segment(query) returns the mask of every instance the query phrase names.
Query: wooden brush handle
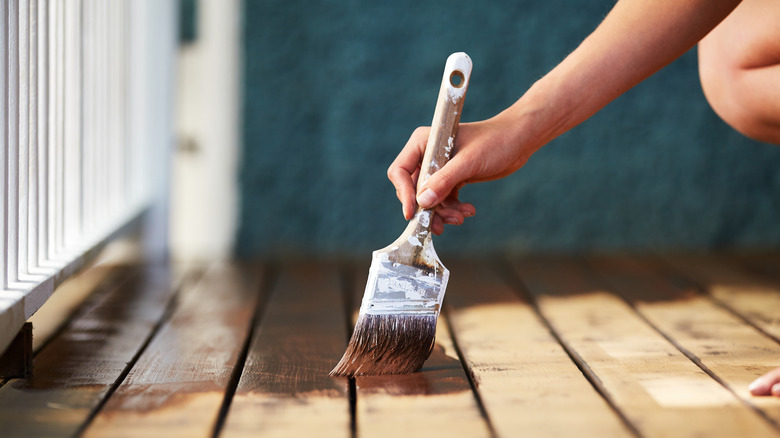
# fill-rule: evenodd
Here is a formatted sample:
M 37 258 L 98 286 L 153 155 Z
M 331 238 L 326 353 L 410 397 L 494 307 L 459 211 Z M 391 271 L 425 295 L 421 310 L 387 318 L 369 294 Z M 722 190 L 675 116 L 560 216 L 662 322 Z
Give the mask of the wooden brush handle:
M 466 92 L 469 84 L 469 80 L 472 68 L 472 63 L 468 55 L 462 52 L 458 52 L 449 56 L 446 63 L 429 137 L 422 163 L 418 180 L 418 190 L 430 176 L 447 163 L 451 157 Z
M 429 177 L 447 163 L 452 155 L 457 129 L 472 68 L 471 60 L 464 52 L 451 54 L 447 59 L 427 145 L 421 166 L 418 182 L 418 190 Z M 400 237 L 388 247 L 378 251 L 388 253 L 388 260 L 422 268 L 444 269 L 433 250 L 431 235 L 433 209 L 423 209 L 418 206 L 415 214 Z

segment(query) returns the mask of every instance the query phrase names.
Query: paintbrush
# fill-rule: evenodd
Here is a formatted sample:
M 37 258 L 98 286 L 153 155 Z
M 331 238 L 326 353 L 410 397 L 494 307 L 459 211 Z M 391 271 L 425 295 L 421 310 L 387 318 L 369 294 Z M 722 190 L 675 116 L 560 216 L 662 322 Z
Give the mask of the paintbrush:
M 344 356 L 331 372 L 330 376 L 347 376 L 409 373 L 420 369 L 433 348 L 437 321 L 449 276 L 449 272 L 440 261 L 433 247 L 431 228 L 434 210 L 423 209 L 418 206 L 416 213 L 398 239 L 386 248 L 373 252 L 369 275 L 357 322 Z M 447 60 L 429 137 L 418 178 L 418 190 L 429 176 L 444 165 L 450 158 L 472 67 L 471 59 L 463 52 L 451 54 Z

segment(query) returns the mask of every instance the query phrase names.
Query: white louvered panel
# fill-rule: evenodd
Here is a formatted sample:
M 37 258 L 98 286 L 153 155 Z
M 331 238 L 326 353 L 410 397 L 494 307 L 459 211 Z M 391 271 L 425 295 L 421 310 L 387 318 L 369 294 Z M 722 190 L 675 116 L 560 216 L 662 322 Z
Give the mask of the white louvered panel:
M 0 130 L 0 142 L 2 146 L 2 153 L 0 153 L 0 188 L 2 195 L 0 202 L 0 244 L 1 248 L 0 255 L 0 289 L 4 289 L 7 283 L 6 276 L 7 257 L 8 251 L 7 224 L 7 172 L 9 133 L 8 125 L 10 110 L 8 89 L 10 48 L 9 37 L 10 30 L 9 22 L 10 18 L 8 2 L 0 2 Z
M 8 38 L 7 61 L 7 80 L 6 84 L 7 96 L 7 115 L 6 120 L 7 132 L 6 155 L 6 188 L 5 192 L 6 218 L 6 249 L 5 288 L 10 289 L 15 288 L 18 272 L 18 196 L 19 174 L 18 164 L 19 144 L 19 124 L 20 118 L 19 103 L 19 54 L 20 50 L 19 33 L 19 0 L 8 0 L 8 17 L 7 24 Z
M 63 101 L 64 27 L 62 1 L 50 1 L 51 15 L 49 19 L 50 28 L 49 47 L 50 71 L 49 122 L 49 141 L 47 145 L 48 150 L 47 171 L 48 175 L 47 182 L 48 190 L 47 205 L 47 260 L 55 260 L 60 247 L 61 229 L 61 221 L 57 221 L 61 214 L 61 198 L 62 182 L 60 164 L 61 149 L 63 134 L 63 110 L 62 105 Z
M 43 274 L 38 265 L 38 157 L 37 153 L 40 129 L 38 129 L 39 115 L 39 85 L 38 81 L 39 59 L 39 47 L 38 43 L 39 31 L 38 0 L 31 0 L 29 4 L 29 46 L 28 79 L 29 94 L 28 103 L 29 111 L 28 122 L 29 128 L 27 154 L 28 171 L 27 182 L 27 206 L 26 233 L 21 234 L 28 236 L 24 245 L 26 256 L 26 273 L 30 275 Z
M 84 127 L 95 126 L 95 95 L 94 91 L 95 83 L 95 55 L 94 50 L 96 42 L 95 26 L 96 22 L 94 14 L 95 7 L 93 0 L 84 0 L 82 15 L 83 32 L 82 41 L 82 118 Z M 96 182 L 94 178 L 95 172 L 95 161 L 96 145 L 94 129 L 84 129 L 82 133 L 83 158 L 82 165 L 82 228 L 84 233 L 89 234 L 94 232 L 95 223 L 94 214 L 95 204 L 94 193 Z
M 18 94 L 19 98 L 18 116 L 19 136 L 17 155 L 17 214 L 16 218 L 17 234 L 15 241 L 18 249 L 16 260 L 17 265 L 15 282 L 8 286 L 26 291 L 47 278 L 34 273 L 36 263 L 30 263 L 30 245 L 37 245 L 37 227 L 31 225 L 31 204 L 37 203 L 36 183 L 35 182 L 37 166 L 34 166 L 37 134 L 37 112 L 36 97 L 37 81 L 34 76 L 38 70 L 34 66 L 37 54 L 36 28 L 37 0 L 20 0 L 18 26 L 19 60 Z M 9 214 L 14 212 L 9 209 Z
M 168 152 L 146 140 L 155 138 L 139 131 L 152 126 L 142 110 L 140 120 L 130 117 L 131 100 L 146 106 L 150 114 L 155 112 L 152 106 L 166 100 L 149 93 L 154 83 L 147 80 L 131 80 L 131 70 L 153 71 L 148 46 L 139 51 L 132 46 L 132 32 L 148 32 L 147 21 L 157 9 L 166 10 L 166 16 L 173 18 L 171 3 L 148 0 L 2 0 L 0 4 L 0 140 L 4 148 L 0 158 L 0 186 L 3 196 L 0 206 L 0 351 L 4 350 L 24 321 L 48 299 L 57 284 L 89 260 L 95 248 L 119 233 L 127 225 L 139 219 L 155 199 L 146 171 Z M 172 47 L 173 33 L 158 25 L 156 34 Z M 141 21 L 131 24 L 131 16 Z M 149 35 L 142 35 L 143 41 L 149 41 Z M 131 144 L 131 135 L 139 136 Z
M 16 205 L 18 213 L 16 226 L 17 230 L 16 244 L 18 249 L 17 256 L 16 281 L 23 281 L 27 271 L 27 250 L 28 188 L 28 178 L 29 170 L 28 166 L 29 128 L 29 59 L 30 52 L 29 37 L 30 33 L 29 22 L 29 4 L 27 0 L 19 0 L 18 31 L 19 56 L 18 97 L 18 133 L 19 139 L 17 153 L 17 198 Z
M 49 20 L 49 0 L 39 0 L 38 11 L 38 74 L 37 78 L 38 88 L 38 106 L 37 125 L 38 129 L 36 150 L 37 160 L 37 240 L 36 263 L 45 273 L 55 267 L 49 260 L 48 253 L 49 240 L 48 235 L 49 185 L 49 142 L 51 130 L 49 94 L 51 80 L 50 69 L 50 45 L 49 38 L 51 26 Z
M 80 42 L 81 27 L 80 23 L 81 5 L 80 0 L 71 0 L 66 4 L 70 7 L 65 9 L 65 41 L 64 110 L 63 123 L 64 135 L 62 149 L 63 194 L 62 203 L 62 251 L 67 254 L 73 251 L 78 251 L 80 233 L 81 211 L 81 155 L 82 151 L 81 136 L 81 57 Z
M 39 118 L 40 124 L 39 147 L 38 151 L 39 165 L 39 264 L 45 268 L 56 269 L 57 264 L 53 262 L 54 254 L 54 230 L 55 226 L 54 217 L 54 163 L 53 158 L 56 141 L 58 137 L 57 110 L 57 86 L 59 77 L 57 73 L 57 46 L 58 26 L 57 1 L 44 0 L 39 9 L 44 13 L 42 20 L 45 25 L 41 26 L 41 38 L 43 45 L 41 77 L 38 78 L 41 85 L 41 97 L 38 101 L 45 110 Z

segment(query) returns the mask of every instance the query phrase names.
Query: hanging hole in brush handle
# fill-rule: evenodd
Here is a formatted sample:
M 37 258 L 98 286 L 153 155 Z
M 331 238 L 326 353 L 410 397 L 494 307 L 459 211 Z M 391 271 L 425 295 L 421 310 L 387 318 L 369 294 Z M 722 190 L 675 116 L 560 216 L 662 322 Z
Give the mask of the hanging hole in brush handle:
M 458 88 L 462 87 L 464 83 L 465 79 L 463 73 L 460 71 L 456 70 L 451 73 L 450 78 L 450 83 L 453 87 Z
M 459 52 L 449 56 L 445 65 L 428 140 L 421 165 L 417 183 L 418 192 L 427 179 L 447 163 L 454 153 L 455 140 L 465 95 L 469 84 L 472 65 L 470 58 L 465 53 Z M 386 249 L 391 260 L 419 266 L 442 266 L 433 249 L 431 234 L 431 229 L 433 222 L 433 210 L 423 209 L 418 205 L 415 215 L 409 222 L 406 229 L 397 240 Z
M 447 163 L 452 156 L 455 139 L 465 96 L 469 83 L 472 67 L 472 62 L 468 55 L 462 52 L 458 52 L 449 56 L 446 63 L 426 149 L 421 166 L 421 171 L 418 181 L 418 191 L 429 177 Z

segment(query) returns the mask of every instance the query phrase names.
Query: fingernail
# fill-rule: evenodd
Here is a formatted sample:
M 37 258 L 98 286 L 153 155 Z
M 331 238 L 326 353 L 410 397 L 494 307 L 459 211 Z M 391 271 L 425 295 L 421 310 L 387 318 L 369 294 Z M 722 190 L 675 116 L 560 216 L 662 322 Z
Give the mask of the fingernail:
M 748 388 L 751 393 L 755 394 L 765 392 L 761 389 L 765 386 L 765 383 L 763 379 L 760 378 L 755 380 L 750 384 Z
M 467 210 L 463 212 L 463 215 L 466 217 L 470 217 L 474 216 L 474 213 L 468 210 Z
M 431 189 L 429 188 L 424 191 L 417 197 L 417 201 L 420 206 L 424 208 L 428 208 L 434 205 L 437 199 L 437 194 Z
M 460 221 L 455 218 L 447 218 L 443 220 L 446 224 L 455 225 L 459 225 L 460 223 Z
M 770 391 L 772 395 L 777 396 L 775 397 L 780 396 L 780 383 L 779 383 L 772 385 L 771 391 Z

